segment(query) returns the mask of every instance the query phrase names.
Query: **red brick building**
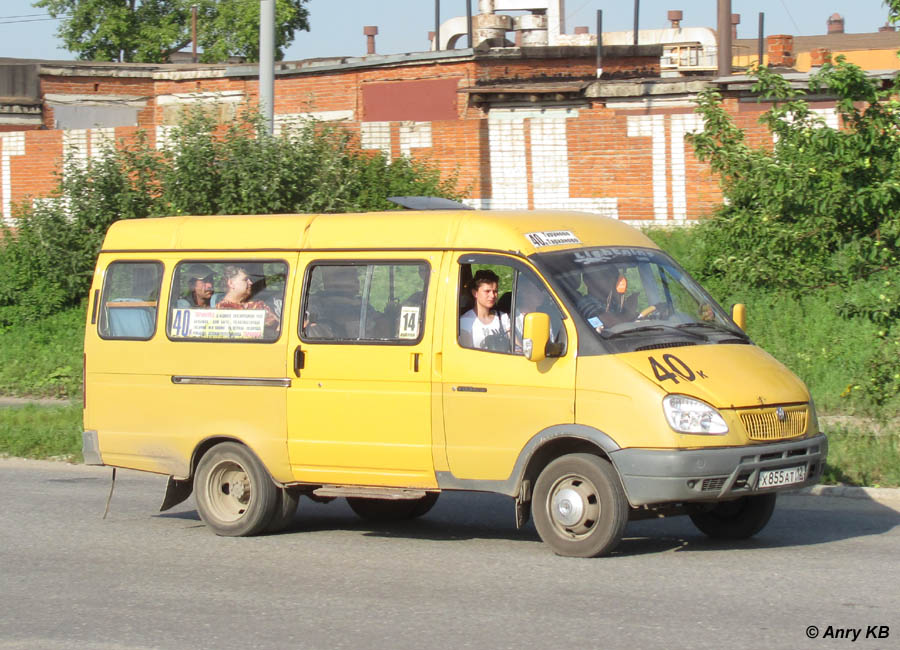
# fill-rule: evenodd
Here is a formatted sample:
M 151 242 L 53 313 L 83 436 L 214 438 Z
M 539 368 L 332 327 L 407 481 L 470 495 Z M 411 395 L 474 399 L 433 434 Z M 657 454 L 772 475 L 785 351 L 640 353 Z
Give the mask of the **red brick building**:
M 702 127 L 692 103 L 698 92 L 711 84 L 720 86 L 727 97 L 727 107 L 746 131 L 767 137 L 755 121 L 764 107 L 756 102 L 744 77 L 717 79 L 712 75 L 660 78 L 660 45 L 605 47 L 602 78 L 597 79 L 596 49 L 585 46 L 487 48 L 280 63 L 275 73 L 275 128 L 288 121 L 309 117 L 338 122 L 358 133 L 362 148 L 382 150 L 391 156 L 426 155 L 448 173 L 456 171 L 471 205 L 488 208 L 551 208 L 585 210 L 633 222 L 669 224 L 695 219 L 710 212 L 722 200 L 718 185 L 706 166 L 698 162 L 683 136 Z M 221 121 L 231 120 L 243 102 L 256 103 L 258 95 L 257 67 L 245 65 L 166 65 L 0 60 L 0 145 L 2 217 L 9 220 L 13 203 L 47 195 L 56 184 L 54 175 L 67 155 L 94 156 L 103 142 L 145 129 L 160 142 L 185 106 L 198 102 L 216 104 Z M 827 102 L 817 106 L 827 117 L 835 114 Z

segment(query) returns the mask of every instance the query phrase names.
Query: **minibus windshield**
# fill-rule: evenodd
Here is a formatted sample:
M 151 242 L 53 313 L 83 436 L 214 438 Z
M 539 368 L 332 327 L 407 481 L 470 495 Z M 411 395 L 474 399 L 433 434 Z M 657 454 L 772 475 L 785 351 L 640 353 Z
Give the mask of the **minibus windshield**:
M 633 350 L 645 344 L 647 338 L 681 341 L 685 344 L 708 344 L 728 342 L 748 342 L 747 338 L 708 294 L 675 262 L 663 252 L 651 249 L 618 247 L 596 247 L 536 255 L 550 281 L 574 308 L 574 318 L 581 318 L 598 337 L 617 350 Z

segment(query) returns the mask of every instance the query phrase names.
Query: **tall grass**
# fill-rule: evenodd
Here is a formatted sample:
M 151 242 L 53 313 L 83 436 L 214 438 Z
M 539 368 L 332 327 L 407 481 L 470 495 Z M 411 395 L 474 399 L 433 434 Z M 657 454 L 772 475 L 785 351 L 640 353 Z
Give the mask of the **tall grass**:
M 0 327 L 0 394 L 23 396 L 74 398 L 80 394 L 82 379 L 83 347 L 85 320 L 85 309 L 81 307 L 65 310 L 45 318 L 6 327 Z
M 64 406 L 42 406 L 34 405 L 0 408 L 0 454 L 30 458 L 57 458 L 81 462 L 82 408 L 79 404 Z

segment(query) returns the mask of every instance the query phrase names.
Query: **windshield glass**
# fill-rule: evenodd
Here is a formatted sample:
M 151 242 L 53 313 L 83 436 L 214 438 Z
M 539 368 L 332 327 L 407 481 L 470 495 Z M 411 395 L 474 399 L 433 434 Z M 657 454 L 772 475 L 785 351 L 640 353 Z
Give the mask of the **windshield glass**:
M 661 251 L 641 248 L 598 247 L 537 255 L 549 279 L 573 308 L 575 318 L 580 318 L 603 341 L 616 351 L 645 349 L 648 344 L 654 347 L 681 345 L 746 342 L 747 338 L 708 294 L 669 257 Z

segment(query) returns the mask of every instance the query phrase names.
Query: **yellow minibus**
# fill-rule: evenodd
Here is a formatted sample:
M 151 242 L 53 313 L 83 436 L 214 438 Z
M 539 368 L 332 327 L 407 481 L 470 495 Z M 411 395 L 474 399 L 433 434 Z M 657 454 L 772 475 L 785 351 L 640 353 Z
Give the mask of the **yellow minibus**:
M 93 276 L 85 336 L 84 461 L 169 475 L 164 510 L 194 495 L 199 516 L 218 535 L 243 536 L 281 530 L 293 520 L 302 494 L 316 500 L 346 498 L 355 514 L 372 519 L 408 519 L 426 514 L 444 490 L 492 492 L 510 496 L 519 527 L 532 516 L 539 536 L 558 555 L 592 557 L 609 553 L 621 539 L 628 519 L 686 513 L 703 534 L 720 538 L 749 538 L 767 525 L 779 492 L 816 483 L 823 471 L 828 447 L 805 384 L 745 335 L 741 310 L 728 314 L 673 260 L 637 229 L 597 215 L 571 212 L 440 209 L 356 214 L 179 217 L 118 221 L 107 232 Z

